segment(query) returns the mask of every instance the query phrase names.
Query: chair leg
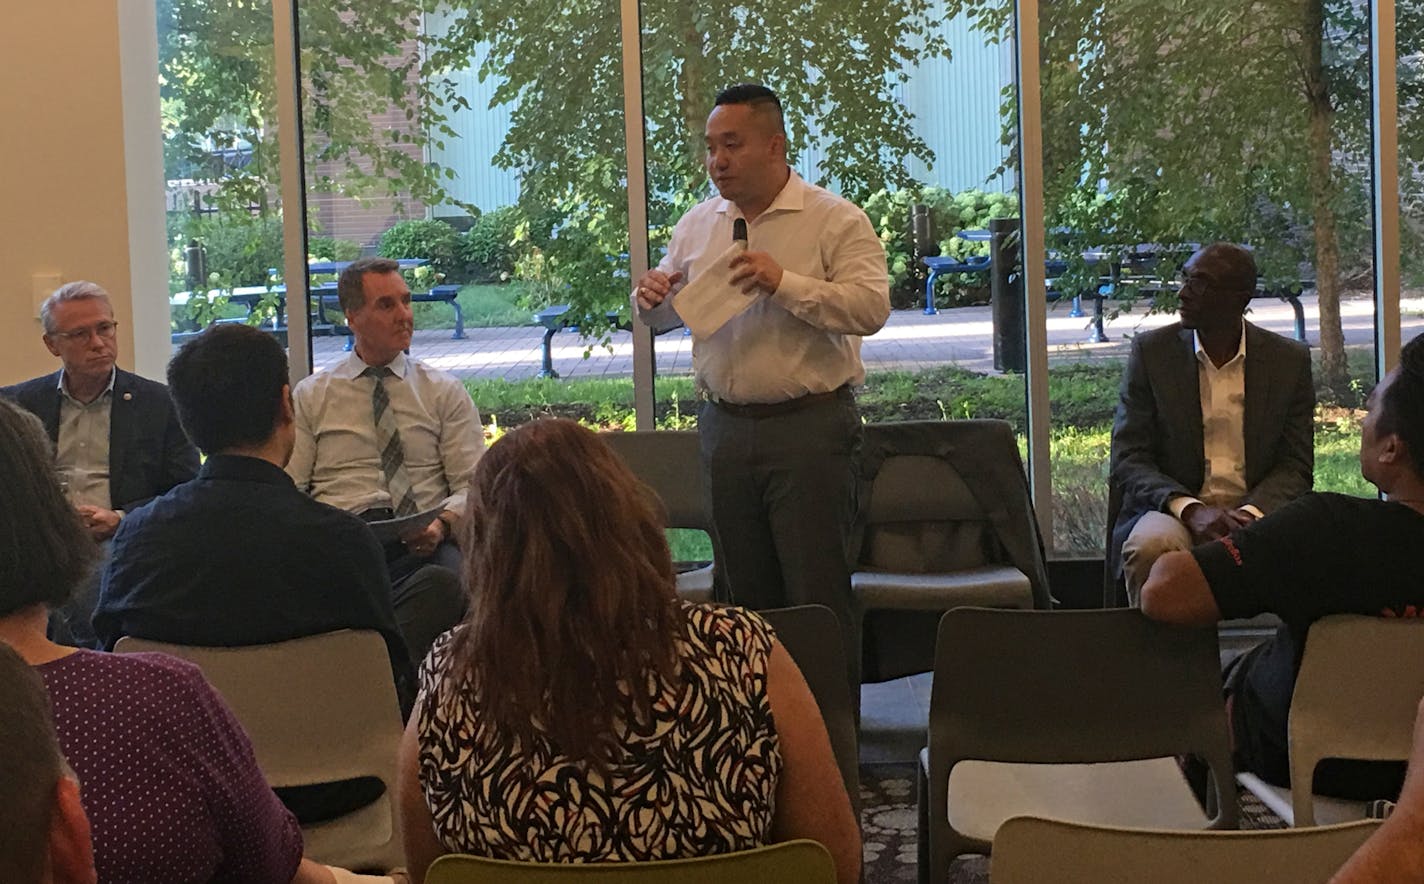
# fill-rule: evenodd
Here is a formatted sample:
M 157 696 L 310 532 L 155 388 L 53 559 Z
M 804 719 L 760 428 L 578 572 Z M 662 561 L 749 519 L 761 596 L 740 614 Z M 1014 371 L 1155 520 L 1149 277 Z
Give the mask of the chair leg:
M 917 884 L 930 884 L 929 822 L 929 796 L 927 773 L 917 757 L 916 764 L 917 854 Z

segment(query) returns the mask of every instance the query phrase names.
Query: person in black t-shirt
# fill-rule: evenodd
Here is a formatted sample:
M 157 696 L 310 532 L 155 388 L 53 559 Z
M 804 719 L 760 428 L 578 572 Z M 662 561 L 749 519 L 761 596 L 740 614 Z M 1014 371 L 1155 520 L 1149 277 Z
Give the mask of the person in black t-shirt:
M 1326 615 L 1343 613 L 1390 617 L 1424 616 L 1424 447 L 1424 337 L 1404 347 L 1400 366 L 1390 372 L 1371 394 L 1362 428 L 1360 458 L 1362 475 L 1389 497 L 1386 501 L 1312 492 L 1255 523 L 1189 551 L 1167 554 L 1156 562 L 1143 589 L 1142 608 L 1147 616 L 1166 622 L 1204 624 L 1272 612 L 1283 621 L 1275 637 L 1230 663 L 1224 676 L 1237 767 L 1278 785 L 1289 786 L 1287 725 L 1290 702 L 1309 626 Z M 1393 797 L 1403 776 L 1403 764 L 1327 761 L 1316 768 L 1315 791 L 1350 798 Z

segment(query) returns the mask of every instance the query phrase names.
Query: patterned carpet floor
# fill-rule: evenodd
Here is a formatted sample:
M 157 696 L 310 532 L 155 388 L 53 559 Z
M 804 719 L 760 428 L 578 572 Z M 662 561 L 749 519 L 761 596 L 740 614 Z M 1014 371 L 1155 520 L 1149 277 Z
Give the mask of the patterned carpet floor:
M 899 884 L 917 881 L 917 836 L 915 796 L 915 764 L 911 762 L 861 765 L 862 826 L 864 843 L 865 884 Z M 1244 790 L 1240 796 L 1243 829 L 1283 828 L 1283 822 Z M 950 884 L 988 884 L 988 858 L 980 856 L 967 856 L 957 860 L 951 868 Z

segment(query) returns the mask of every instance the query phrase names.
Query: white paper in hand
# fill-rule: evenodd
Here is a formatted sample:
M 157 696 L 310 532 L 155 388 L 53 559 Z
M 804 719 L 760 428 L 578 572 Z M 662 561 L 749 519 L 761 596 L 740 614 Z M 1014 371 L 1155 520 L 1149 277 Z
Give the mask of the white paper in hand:
M 757 289 L 747 294 L 731 282 L 732 270 L 727 266 L 734 257 L 746 249 L 745 242 L 735 242 L 694 280 L 679 291 L 674 302 L 677 314 L 695 337 L 704 339 L 710 337 L 731 319 L 746 309 L 762 295 Z

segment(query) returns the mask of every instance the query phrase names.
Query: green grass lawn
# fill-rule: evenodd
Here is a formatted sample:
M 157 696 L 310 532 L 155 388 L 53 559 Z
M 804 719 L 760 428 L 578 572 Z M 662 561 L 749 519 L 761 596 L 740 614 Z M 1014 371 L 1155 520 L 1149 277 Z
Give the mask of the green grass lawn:
M 1055 365 L 1050 370 L 1049 388 L 1053 428 L 1050 434 L 1054 524 L 1053 550 L 1059 554 L 1102 555 L 1106 518 L 1111 425 L 1122 368 L 1120 361 Z M 1024 378 L 1016 375 L 984 375 L 947 365 L 919 372 L 883 372 L 870 374 L 858 400 L 866 422 L 925 419 L 996 418 L 1010 422 L 1019 436 L 1022 455 L 1026 442 Z M 633 429 L 633 380 L 626 379 L 466 381 L 466 386 L 496 436 L 507 428 L 542 416 L 568 416 L 600 429 Z M 1358 472 L 1359 405 L 1374 382 L 1371 354 L 1351 351 L 1352 401 L 1318 409 L 1315 424 L 1315 489 L 1364 496 L 1375 494 Z M 657 379 L 655 390 L 655 423 L 659 429 L 695 429 L 697 403 L 692 379 L 681 376 Z M 669 532 L 676 560 L 702 560 L 710 557 L 710 543 L 702 532 Z
M 532 311 L 520 305 L 526 284 L 516 281 L 507 283 L 465 285 L 456 297 L 463 311 L 466 328 L 526 326 L 532 324 Z M 442 303 L 414 303 L 413 307 L 416 329 L 454 329 L 454 307 Z

